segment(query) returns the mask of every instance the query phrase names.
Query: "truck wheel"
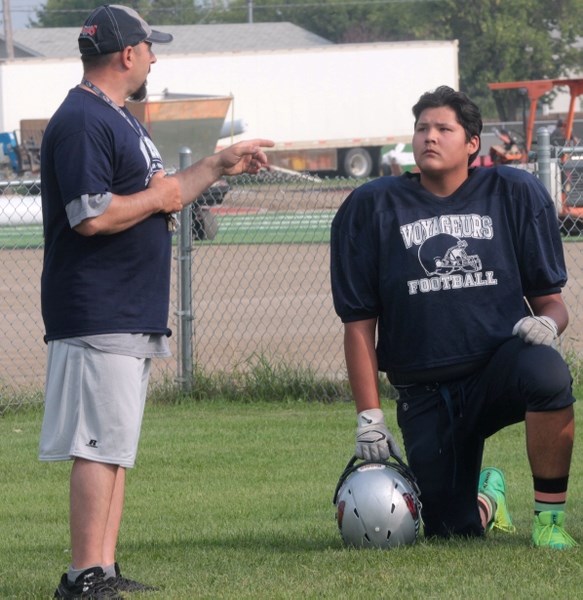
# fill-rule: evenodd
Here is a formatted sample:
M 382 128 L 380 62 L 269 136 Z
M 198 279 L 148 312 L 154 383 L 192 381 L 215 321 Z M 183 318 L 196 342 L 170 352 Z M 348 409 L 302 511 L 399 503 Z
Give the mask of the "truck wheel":
M 344 155 L 342 163 L 343 167 L 343 176 L 354 178 L 362 178 L 370 176 L 373 169 L 373 160 L 371 155 L 367 149 L 363 148 L 354 148 L 347 151 Z

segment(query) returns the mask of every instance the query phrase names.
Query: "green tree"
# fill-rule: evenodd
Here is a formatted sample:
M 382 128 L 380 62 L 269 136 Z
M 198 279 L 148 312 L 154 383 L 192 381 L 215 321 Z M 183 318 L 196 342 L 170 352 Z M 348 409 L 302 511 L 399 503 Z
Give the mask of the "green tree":
M 583 51 L 574 45 L 583 22 L 583 0 L 481 0 L 477 2 L 456 0 L 253 0 L 253 22 L 289 21 L 336 43 L 459 39 L 460 87 L 479 103 L 485 116 L 513 120 L 520 119 L 525 98 L 519 91 L 491 92 L 488 86 L 490 82 L 564 77 L 583 64 Z M 134 7 L 150 22 L 158 25 L 173 24 L 230 22 L 246 22 L 249 17 L 249 0 L 140 0 L 126 4 Z M 37 12 L 37 26 L 79 26 L 95 4 L 95 0 L 47 0 L 46 5 Z
M 383 31 L 378 25 L 375 18 L 385 3 L 379 4 L 378 0 L 371 1 L 323 0 L 253 0 L 253 22 L 264 22 L 285 21 L 293 23 L 334 42 L 341 43 L 379 41 L 383 36 Z M 246 22 L 249 16 L 249 0 L 232 0 L 226 5 L 215 9 L 209 19 L 215 22 Z
M 255 22 L 281 20 L 290 21 L 332 41 L 341 43 L 358 42 L 459 39 L 460 87 L 479 103 L 486 116 L 515 120 L 521 117 L 525 97 L 519 91 L 491 92 L 487 86 L 489 82 L 563 77 L 582 64 L 583 52 L 574 46 L 583 18 L 583 0 L 481 0 L 475 3 L 464 0 L 318 0 L 254 0 L 253 18 Z M 225 9 L 215 11 L 210 19 L 215 21 L 240 22 L 247 20 L 248 0 L 232 0 Z
M 197 5 L 191 0 L 158 0 L 154 2 L 143 0 L 136 2 L 125 2 L 122 0 L 118 3 L 134 8 L 150 23 L 160 25 L 197 23 L 205 13 L 204 9 Z M 47 0 L 46 4 L 36 11 L 36 20 L 32 22 L 32 27 L 81 27 L 86 17 L 99 3 L 94 0 Z
M 46 4 L 36 11 L 36 19 L 31 22 L 33 27 L 81 27 L 85 19 L 90 12 L 96 5 L 94 1 L 90 0 L 47 0 Z
M 459 0 L 442 0 L 434 3 L 439 17 L 434 18 L 430 35 L 434 37 L 438 35 L 460 40 L 460 88 L 465 91 L 479 103 L 486 114 L 493 117 L 496 111 L 503 120 L 520 119 L 525 98 L 520 91 L 491 92 L 487 85 L 491 82 L 565 77 L 581 63 L 582 53 L 573 46 L 583 15 L 583 0 L 566 0 L 551 2 L 544 0 L 482 0 L 477 3 L 470 3 Z

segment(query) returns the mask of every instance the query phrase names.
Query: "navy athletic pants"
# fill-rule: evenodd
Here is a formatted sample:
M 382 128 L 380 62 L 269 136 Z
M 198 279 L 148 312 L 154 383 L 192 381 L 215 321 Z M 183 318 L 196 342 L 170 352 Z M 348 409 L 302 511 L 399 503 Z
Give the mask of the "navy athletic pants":
M 558 352 L 550 346 L 527 344 L 515 336 L 503 344 L 483 368 L 467 377 L 454 381 L 402 386 L 398 386 L 397 419 L 402 432 L 409 465 L 417 479 L 421 493 L 422 511 L 425 535 L 445 537 L 452 535 L 474 536 L 483 534 L 477 503 L 477 491 L 485 439 L 506 426 L 523 421 L 527 411 L 551 411 L 570 406 L 575 400 L 572 394 L 572 379 L 567 365 Z

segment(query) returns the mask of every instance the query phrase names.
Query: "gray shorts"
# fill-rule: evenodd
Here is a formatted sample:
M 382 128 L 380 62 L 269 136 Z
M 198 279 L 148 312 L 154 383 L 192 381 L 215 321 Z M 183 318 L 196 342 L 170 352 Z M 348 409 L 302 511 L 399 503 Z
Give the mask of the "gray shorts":
M 79 458 L 131 468 L 135 464 L 148 383 L 151 359 L 126 356 L 99 351 L 93 348 L 69 344 L 63 341 L 50 341 L 48 346 L 47 373 L 45 391 L 45 408 L 40 440 L 39 459 L 43 461 L 58 461 Z

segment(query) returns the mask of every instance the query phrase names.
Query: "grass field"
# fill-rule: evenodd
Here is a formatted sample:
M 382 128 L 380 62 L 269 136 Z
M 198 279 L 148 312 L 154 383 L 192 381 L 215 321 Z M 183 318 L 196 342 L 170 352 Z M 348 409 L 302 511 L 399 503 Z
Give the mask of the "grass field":
M 248 243 L 328 243 L 330 235 L 330 227 L 335 211 L 309 211 L 293 213 L 274 213 L 238 215 L 218 215 L 219 229 L 214 243 L 235 243 L 239 244 Z
M 204 401 L 175 405 L 151 404 L 147 407 L 137 468 L 129 472 L 125 518 L 122 528 L 118 558 L 127 575 L 162 586 L 162 592 L 142 597 L 166 599 L 372 599 L 401 597 L 422 599 L 581 598 L 582 548 L 566 552 L 539 551 L 529 546 L 532 504 L 531 481 L 524 450 L 523 426 L 513 426 L 496 435 L 487 443 L 485 463 L 504 468 L 509 486 L 509 504 L 518 530 L 515 535 L 497 534 L 484 540 L 437 542 L 422 541 L 415 546 L 388 551 L 353 550 L 344 548 L 337 530 L 331 501 L 336 482 L 353 449 L 355 419 L 352 403 L 327 404 L 299 402 L 247 403 Z M 49 598 L 69 561 L 67 516 L 69 463 L 45 464 L 36 460 L 41 411 L 33 410 L 7 414 L 0 418 L 0 472 L 2 476 L 0 520 L 0 598 Z M 583 452 L 578 444 L 574 457 L 569 498 L 568 527 L 573 536 L 583 541 Z M 393 405 L 386 400 L 387 415 L 394 430 Z

